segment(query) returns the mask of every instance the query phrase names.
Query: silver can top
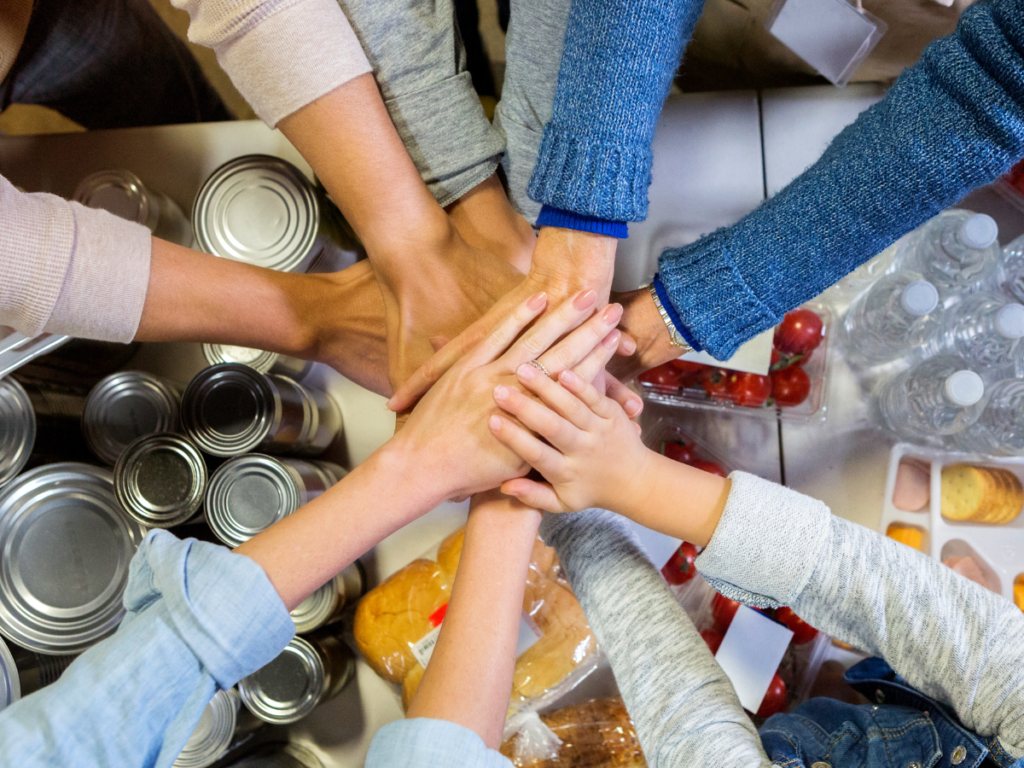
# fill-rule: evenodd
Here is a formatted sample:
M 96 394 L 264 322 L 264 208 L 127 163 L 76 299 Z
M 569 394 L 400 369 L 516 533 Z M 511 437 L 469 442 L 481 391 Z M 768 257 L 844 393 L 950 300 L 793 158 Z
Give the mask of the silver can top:
M 4 642 L 0 639 L 0 711 L 21 698 L 19 674 L 15 661 L 10 651 Z
M 137 176 L 128 170 L 119 169 L 96 172 L 83 179 L 73 193 L 73 200 L 91 208 L 103 209 L 124 219 L 148 226 L 155 213 L 151 208 L 151 200 L 144 184 Z
M 336 463 L 319 460 L 310 460 L 310 463 L 314 465 L 317 469 L 324 481 L 325 486 L 330 487 L 337 483 L 348 474 L 348 471 Z
M 210 365 L 225 363 L 237 363 L 246 365 L 262 373 L 273 373 L 299 379 L 303 377 L 313 365 L 309 362 L 277 353 L 251 348 L 230 345 L 206 343 L 202 345 L 204 356 Z
M 0 488 L 8 483 L 23 469 L 29 458 L 35 441 L 36 431 L 36 420 L 31 401 L 25 391 L 17 381 L 10 377 L 0 379 Z
M 46 654 L 77 654 L 115 630 L 124 615 L 122 599 L 129 572 L 129 564 L 144 536 L 141 527 L 121 509 L 114 495 L 111 471 L 81 463 L 56 463 L 24 473 L 0 492 L 0 551 L 4 552 L 4 567 L 0 571 L 0 633 L 25 648 Z
M 314 592 L 290 613 L 298 634 L 310 632 L 322 626 L 334 613 L 340 598 L 335 580 L 332 579 Z
M 208 479 L 206 463 L 199 449 L 185 437 L 169 433 L 161 433 L 142 437 L 130 444 L 122 453 L 114 469 L 115 493 L 124 510 L 144 526 L 167 528 L 186 522 L 196 514 L 202 504 Z
M 234 363 L 224 363 L 203 369 L 190 382 L 182 398 L 182 424 L 189 437 L 205 452 L 219 456 L 236 456 L 251 450 L 261 443 L 272 428 L 275 410 L 274 392 L 264 375 L 245 365 Z
M 175 431 L 179 424 L 179 392 L 166 382 L 150 374 L 138 371 L 124 371 L 107 376 L 95 385 L 87 398 L 82 419 L 83 432 L 90 449 L 105 463 L 113 465 L 126 447 L 140 437 L 154 433 Z
M 326 687 L 326 672 L 322 659 L 312 644 L 300 637 L 294 637 L 280 655 L 268 664 L 239 683 L 238 688 L 243 702 L 254 715 L 267 722 L 277 724 L 287 724 L 295 722 L 312 712 L 324 695 Z
M 197 725 L 180 754 L 173 764 L 173 768 L 206 768 L 216 762 L 231 744 L 235 730 L 238 704 L 237 693 L 232 689 L 228 691 L 219 690 L 207 705 L 203 712 Z
M 295 471 L 283 461 L 261 454 L 248 454 L 227 461 L 213 473 L 207 488 L 205 507 L 207 521 L 214 534 L 228 546 L 236 547 L 295 511 L 300 506 L 301 496 Z
M 192 215 L 193 228 L 200 248 L 211 254 L 281 271 L 304 271 L 313 259 L 320 226 L 320 207 L 314 187 L 295 166 L 279 158 L 263 155 L 249 155 L 234 159 L 217 168 L 204 183 L 195 200 Z

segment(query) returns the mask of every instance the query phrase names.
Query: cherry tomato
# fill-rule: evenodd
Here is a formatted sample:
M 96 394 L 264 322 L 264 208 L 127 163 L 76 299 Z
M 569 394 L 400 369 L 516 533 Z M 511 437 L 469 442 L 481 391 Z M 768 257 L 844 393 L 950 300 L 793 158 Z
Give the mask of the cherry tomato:
M 772 392 L 772 381 L 770 377 L 746 372 L 731 372 L 727 378 L 727 397 L 738 405 L 746 407 L 760 407 L 766 402 Z
M 700 632 L 700 636 L 705 642 L 713 655 L 716 654 L 721 644 L 724 639 L 724 635 L 720 632 L 714 629 L 705 629 Z
M 766 718 L 785 710 L 788 702 L 787 688 L 784 682 L 778 674 L 775 674 L 771 682 L 756 714 L 760 717 Z
M 712 602 L 712 612 L 714 620 L 714 628 L 724 635 L 731 623 L 740 605 L 739 602 L 726 597 L 720 593 L 716 593 Z
M 802 645 L 812 640 L 817 636 L 818 632 L 815 628 L 803 620 L 788 607 L 781 607 L 776 610 L 775 619 L 790 629 L 794 634 L 791 642 L 796 645 Z
M 663 392 L 676 392 L 681 386 L 683 378 L 682 372 L 669 363 L 667 363 L 650 370 L 640 375 L 638 379 L 642 382 L 650 384 L 655 390 Z
M 700 373 L 706 366 L 700 363 L 678 359 L 670 361 L 670 365 L 685 373 Z
M 806 372 L 800 366 L 792 366 L 779 370 L 772 371 L 770 376 L 772 381 L 772 393 L 776 404 L 785 407 L 790 407 L 798 405 L 806 400 L 809 394 L 811 385 L 810 378 Z
M 821 319 L 815 312 L 807 309 L 798 309 L 785 314 L 782 322 L 776 328 L 774 336 L 774 347 L 781 352 L 792 354 L 804 354 L 816 348 L 821 342 L 823 326 Z
M 669 584 L 680 585 L 692 579 L 697 572 L 693 562 L 698 554 L 696 547 L 688 542 L 682 542 L 680 547 L 674 552 L 672 556 L 662 569 L 662 574 Z
M 799 354 L 795 354 L 783 353 L 776 349 L 772 349 L 770 368 L 770 372 L 781 370 L 794 366 L 802 366 L 812 358 L 814 350 Z
M 670 442 L 664 443 L 664 455 L 669 458 L 684 464 L 691 464 L 696 458 L 696 451 L 695 447 L 692 443 Z
M 728 371 L 718 368 L 707 367 L 701 372 L 700 379 L 701 384 L 706 394 L 712 398 L 721 399 L 725 399 L 729 397 L 728 392 Z
M 720 477 L 727 477 L 728 473 L 719 465 L 716 463 L 699 459 L 689 462 L 690 466 Z

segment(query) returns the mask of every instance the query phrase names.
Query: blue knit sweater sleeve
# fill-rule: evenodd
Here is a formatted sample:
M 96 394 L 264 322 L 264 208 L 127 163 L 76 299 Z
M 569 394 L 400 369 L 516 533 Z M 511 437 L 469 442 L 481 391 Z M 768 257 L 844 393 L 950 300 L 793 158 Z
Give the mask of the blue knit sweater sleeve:
M 785 312 L 813 297 L 902 236 L 963 197 L 966 193 L 999 177 L 1024 155 L 1024 0 L 999 0 L 975 4 L 964 13 L 954 34 L 931 43 L 915 66 L 905 71 L 885 97 L 839 134 L 818 162 L 747 217 L 688 246 L 663 252 L 660 259 L 660 279 L 679 318 L 697 343 L 720 360 L 729 357 L 746 340 L 777 323 Z
M 650 184 L 654 128 L 686 40 L 690 37 L 704 0 L 572 0 L 552 118 L 545 127 L 538 158 L 528 189 L 531 198 L 554 208 L 612 222 L 641 221 L 647 216 L 647 191 Z

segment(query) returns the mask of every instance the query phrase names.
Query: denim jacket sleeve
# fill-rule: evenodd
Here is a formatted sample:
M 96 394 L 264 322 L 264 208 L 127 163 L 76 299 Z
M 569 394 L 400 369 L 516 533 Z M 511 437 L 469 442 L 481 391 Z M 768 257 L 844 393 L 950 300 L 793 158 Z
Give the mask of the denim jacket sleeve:
M 812 625 L 871 654 L 881 657 L 916 690 L 952 706 L 966 728 L 984 737 L 997 737 L 1004 752 L 1019 760 L 1024 753 L 1024 615 L 1013 603 L 962 577 L 930 557 L 868 529 L 832 516 L 822 502 L 745 473 L 735 472 L 725 510 L 713 538 L 695 563 L 702 574 L 724 594 L 757 607 L 787 605 Z
M 226 548 L 192 540 L 181 541 L 163 530 L 149 533 L 132 562 L 124 602 L 128 613 L 116 633 L 88 650 L 72 663 L 57 682 L 17 702 L 0 713 L 0 765 L 33 768 L 40 766 L 171 766 L 194 729 L 205 706 L 217 689 L 227 689 L 277 656 L 294 634 L 294 622 L 261 568 L 250 559 L 229 552 Z
M 366 768 L 511 768 L 512 763 L 497 751 L 488 748 L 478 734 L 468 728 L 449 721 L 425 718 L 415 718 L 390 723 L 379 730 L 372 741 L 366 760 Z
M 698 345 L 719 359 L 729 358 L 742 343 L 777 323 L 784 313 L 816 295 L 899 238 L 977 188 L 999 177 L 1024 155 L 1024 0 L 997 0 L 973 5 L 963 13 L 956 32 L 929 45 L 916 65 L 905 71 L 885 97 L 839 134 L 817 163 L 745 218 L 690 245 L 662 253 L 659 277 L 683 326 Z

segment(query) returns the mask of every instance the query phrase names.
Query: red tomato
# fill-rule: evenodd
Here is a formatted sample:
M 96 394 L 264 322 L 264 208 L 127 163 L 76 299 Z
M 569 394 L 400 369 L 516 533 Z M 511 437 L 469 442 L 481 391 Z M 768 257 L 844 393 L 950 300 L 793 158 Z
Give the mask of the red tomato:
M 724 635 L 720 632 L 714 629 L 706 629 L 700 632 L 701 637 L 705 642 L 713 655 L 716 654 L 721 644 L 724 639 Z
M 700 363 L 678 359 L 670 361 L 670 365 L 685 373 L 700 373 L 706 366 Z
M 792 366 L 779 370 L 771 371 L 772 393 L 776 404 L 785 407 L 795 406 L 805 401 L 809 394 L 811 385 L 810 378 L 804 369 L 798 366 Z
M 731 372 L 727 378 L 727 397 L 738 405 L 746 407 L 760 407 L 766 402 L 772 392 L 772 381 L 770 377 L 746 372 Z
M 716 593 L 712 602 L 712 611 L 714 619 L 714 628 L 724 635 L 731 623 L 740 605 L 739 602 L 726 597 L 720 593 Z
M 729 475 L 721 466 L 716 463 L 699 459 L 697 459 L 690 462 L 690 466 L 720 477 L 726 477 Z
M 662 569 L 662 574 L 669 584 L 677 585 L 685 583 L 694 577 L 697 572 L 693 562 L 698 554 L 696 547 L 688 542 L 682 542 L 680 547 L 674 552 L 672 556 Z
M 700 379 L 702 387 L 708 396 L 718 399 L 725 399 L 729 397 L 728 392 L 728 371 L 718 368 L 707 367 L 701 372 Z
M 786 314 L 782 322 L 777 326 L 774 336 L 774 347 L 782 352 L 792 354 L 805 354 L 816 348 L 821 342 L 823 326 L 821 319 L 815 312 L 807 309 L 798 309 Z
M 681 387 L 683 376 L 682 372 L 675 368 L 671 363 L 667 363 L 652 369 L 640 375 L 638 380 L 650 384 L 655 390 L 666 392 L 674 392 Z
M 814 352 L 813 350 L 800 354 L 793 354 L 783 353 L 776 349 L 772 349 L 770 368 L 770 373 L 788 368 L 792 366 L 802 366 L 812 358 Z
M 803 620 L 798 616 L 788 607 L 781 607 L 776 610 L 775 619 L 790 629 L 794 634 L 792 643 L 796 645 L 801 645 L 811 641 L 817 636 L 818 632 L 815 628 Z
M 756 714 L 760 717 L 766 718 L 785 710 L 788 702 L 787 688 L 784 682 L 778 674 L 775 674 L 771 682 Z
M 690 464 L 696 459 L 696 450 L 694 445 L 690 443 L 672 442 L 666 442 L 664 445 L 664 455 L 669 458 L 684 464 Z

